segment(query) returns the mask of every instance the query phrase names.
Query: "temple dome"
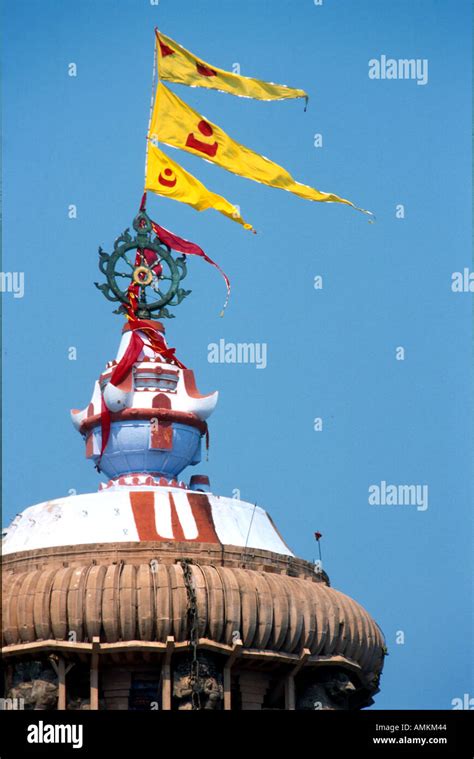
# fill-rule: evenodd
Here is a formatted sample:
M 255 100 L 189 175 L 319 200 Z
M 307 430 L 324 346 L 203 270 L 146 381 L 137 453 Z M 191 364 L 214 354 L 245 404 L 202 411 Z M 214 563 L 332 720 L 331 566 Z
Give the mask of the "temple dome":
M 313 664 L 337 665 L 355 673 L 368 690 L 375 691 L 383 661 L 384 640 L 378 626 L 364 608 L 344 594 L 326 585 L 324 581 L 250 569 L 191 562 L 190 567 L 196 596 L 199 644 L 225 653 L 239 638 L 243 645 L 241 656 L 250 660 L 260 657 L 279 660 L 298 659 L 302 650 L 309 652 L 306 666 Z M 187 618 L 188 594 L 182 564 L 152 560 L 147 563 L 124 562 L 101 564 L 86 562 L 78 566 L 58 567 L 9 573 L 3 604 L 5 651 L 42 641 L 49 644 L 69 640 L 72 631 L 76 645 L 100 635 L 102 652 L 112 651 L 121 642 L 135 642 L 134 650 L 151 651 L 152 641 L 165 647 L 169 635 L 186 648 L 189 635 Z

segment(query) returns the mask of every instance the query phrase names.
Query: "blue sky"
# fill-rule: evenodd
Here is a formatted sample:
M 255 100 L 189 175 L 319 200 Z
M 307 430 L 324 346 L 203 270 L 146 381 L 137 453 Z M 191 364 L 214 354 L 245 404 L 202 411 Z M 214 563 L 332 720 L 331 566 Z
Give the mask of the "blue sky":
M 217 272 L 200 260 L 189 261 L 188 285 L 194 291 L 166 326 L 168 340 L 184 363 L 194 368 L 201 391 L 220 390 L 219 405 L 211 421 L 211 458 L 198 469 L 210 475 L 214 492 L 229 496 L 237 488 L 243 498 L 267 508 L 295 553 L 309 560 L 318 556 L 313 531 L 322 531 L 323 560 L 333 585 L 361 602 L 382 626 L 390 653 L 374 708 L 450 709 L 452 699 L 474 692 L 472 677 L 472 543 L 471 470 L 472 294 L 451 292 L 451 273 L 471 267 L 471 93 L 470 2 L 433 0 L 326 0 L 318 7 L 311 0 L 258 2 L 170 0 L 100 0 L 30 0 L 5 4 L 3 58 L 3 271 L 25 272 L 24 298 L 3 293 L 4 524 L 27 506 L 69 492 L 95 492 L 99 481 L 69 420 L 69 409 L 85 407 L 100 369 L 115 353 L 122 323 L 96 289 L 98 245 L 110 251 L 116 236 L 131 224 L 141 197 L 155 25 L 213 65 L 229 69 L 238 62 L 243 74 L 306 89 L 311 97 L 306 114 L 301 101 L 265 103 L 175 85 L 176 94 L 243 143 L 284 165 L 299 181 L 339 194 L 376 213 L 376 225 L 348 207 L 312 203 L 232 175 L 193 156 L 173 151 L 171 156 L 211 188 L 241 206 L 243 216 L 259 231 L 255 237 L 213 211 L 201 213 L 167 199 L 150 197 L 147 210 L 157 222 L 202 246 L 229 274 L 234 292 L 224 320 L 218 317 L 226 292 Z M 368 505 L 368 487 L 379 482 L 429 485 L 429 509 Z M 424 87 L 411 80 L 370 80 L 367 61 L 381 57 L 428 59 L 430 79 Z M 267 343 L 268 368 L 207 362 L 209 342 Z M 396 205 L 405 205 L 405 219 L 395 218 Z M 77 205 L 77 219 L 68 219 L 68 205 Z M 323 148 L 314 148 L 315 133 L 323 134 Z M 323 418 L 323 431 L 313 431 L 314 418 Z M 70 62 L 77 64 L 77 78 L 67 76 Z M 405 361 L 394 358 L 398 346 L 405 348 Z M 316 275 L 323 276 L 323 290 L 313 288 Z M 70 346 L 77 348 L 77 361 L 67 360 Z M 397 631 L 404 631 L 404 645 L 396 645 Z

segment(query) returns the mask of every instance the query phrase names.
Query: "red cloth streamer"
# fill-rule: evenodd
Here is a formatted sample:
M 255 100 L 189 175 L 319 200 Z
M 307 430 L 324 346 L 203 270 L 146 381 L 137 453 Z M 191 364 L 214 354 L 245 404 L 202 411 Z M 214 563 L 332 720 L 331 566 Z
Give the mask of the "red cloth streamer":
M 181 369 L 187 368 L 175 357 L 175 348 L 168 348 L 163 337 L 145 322 L 135 317 L 133 313 L 133 306 L 131 306 L 132 314 L 129 318 L 132 331 L 130 342 L 123 356 L 111 374 L 110 383 L 117 386 L 125 380 L 146 344 L 142 338 L 137 334 L 137 330 L 144 332 L 149 340 L 149 347 L 166 360 L 174 363 Z M 98 469 L 103 454 L 105 450 L 110 436 L 111 422 L 111 414 L 102 395 L 101 402 L 101 449 L 99 458 L 96 465 Z
M 143 341 L 137 333 L 133 332 L 128 346 L 122 358 L 113 371 L 111 375 L 110 382 L 116 386 L 121 384 L 128 375 L 141 352 L 143 347 Z M 107 406 L 102 395 L 101 402 L 101 450 L 97 465 L 98 466 L 107 445 L 110 435 L 111 422 L 110 411 Z
M 151 221 L 152 229 L 164 244 L 175 250 L 183 253 L 187 255 L 196 255 L 202 257 L 204 260 L 218 269 L 224 279 L 227 290 L 227 297 L 221 315 L 222 316 L 229 300 L 231 288 L 229 279 L 225 273 L 216 262 L 211 259 L 203 250 L 200 246 L 176 235 L 153 221 Z
M 226 300 L 220 315 L 223 316 L 229 300 L 231 288 L 229 279 L 221 267 L 206 254 L 200 246 L 176 235 L 170 231 L 151 220 L 152 228 L 154 232 L 160 239 L 163 243 L 172 249 L 187 255 L 196 255 L 203 258 L 207 262 L 215 267 L 221 274 L 225 282 L 227 290 Z M 140 206 L 140 212 L 146 212 L 146 205 L 147 193 L 144 191 Z
M 133 330 L 129 344 L 123 356 L 112 372 L 110 379 L 111 383 L 116 386 L 120 385 L 128 375 L 131 370 L 133 365 L 137 360 L 142 350 L 144 343 L 140 336 Z
M 159 354 L 167 361 L 175 363 L 179 368 L 183 369 L 187 368 L 175 357 L 175 348 L 169 348 L 161 334 L 149 326 L 146 322 L 135 317 L 130 320 L 130 325 L 132 330 L 139 330 L 145 333 L 149 341 L 149 346 L 155 353 Z

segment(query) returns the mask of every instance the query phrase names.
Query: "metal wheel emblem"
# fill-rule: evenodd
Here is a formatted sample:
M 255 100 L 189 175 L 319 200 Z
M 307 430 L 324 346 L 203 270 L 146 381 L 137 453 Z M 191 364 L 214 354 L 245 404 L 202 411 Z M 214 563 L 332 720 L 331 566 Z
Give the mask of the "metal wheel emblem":
M 133 283 L 139 286 L 138 307 L 137 316 L 142 319 L 159 318 L 174 318 L 167 308 L 178 305 L 192 291 L 181 288 L 181 283 L 187 274 L 186 255 L 174 257 L 170 248 L 162 243 L 158 236 L 154 234 L 151 222 L 145 211 L 140 211 L 133 221 L 133 225 L 136 235 L 132 236 L 128 228 L 116 239 L 112 255 L 99 248 L 99 268 L 106 278 L 106 283 L 100 284 L 96 282 L 96 286 L 108 300 L 122 304 L 113 313 L 126 314 L 125 306 L 129 304 L 129 285 Z

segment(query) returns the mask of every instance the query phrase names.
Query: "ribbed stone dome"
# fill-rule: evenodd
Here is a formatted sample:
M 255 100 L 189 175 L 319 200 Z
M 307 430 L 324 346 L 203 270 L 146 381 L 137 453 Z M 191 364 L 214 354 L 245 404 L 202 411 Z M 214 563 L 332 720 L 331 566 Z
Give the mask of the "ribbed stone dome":
M 238 635 L 246 649 L 295 654 L 307 648 L 311 655 L 353 665 L 368 686 L 382 669 L 384 640 L 378 626 L 363 608 L 347 596 L 321 582 L 256 570 L 192 563 L 190 567 L 197 601 L 199 637 L 230 646 Z M 77 642 L 90 641 L 97 635 L 106 643 L 121 641 L 154 641 L 166 643 L 168 636 L 174 636 L 175 642 L 186 641 L 189 636 L 187 619 L 188 595 L 183 569 L 180 563 L 170 564 L 152 562 L 138 565 L 120 563 L 105 565 L 88 563 L 81 566 L 44 569 L 15 573 L 10 577 L 3 597 L 4 641 L 7 646 L 49 639 L 64 640 L 73 632 Z

